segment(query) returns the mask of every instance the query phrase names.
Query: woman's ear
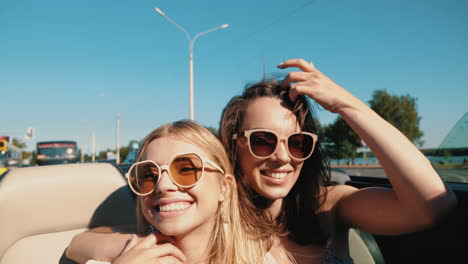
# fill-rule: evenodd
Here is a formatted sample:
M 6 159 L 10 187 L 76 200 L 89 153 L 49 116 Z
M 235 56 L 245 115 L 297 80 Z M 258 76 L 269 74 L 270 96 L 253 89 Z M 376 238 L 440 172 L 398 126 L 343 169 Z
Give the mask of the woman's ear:
M 232 175 L 228 174 L 226 174 L 221 183 L 221 191 L 218 200 L 219 202 L 223 202 L 229 195 L 230 192 L 232 188 L 234 179 Z

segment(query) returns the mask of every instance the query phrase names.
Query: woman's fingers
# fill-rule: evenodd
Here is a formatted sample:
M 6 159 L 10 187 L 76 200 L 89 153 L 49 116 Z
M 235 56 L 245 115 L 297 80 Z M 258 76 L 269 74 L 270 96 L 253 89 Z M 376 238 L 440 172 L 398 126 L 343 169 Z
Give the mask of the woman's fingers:
M 167 244 L 157 245 L 154 247 L 149 251 L 147 253 L 150 258 L 155 258 L 155 259 L 169 256 L 173 257 L 183 263 L 187 260 L 184 254 L 178 248 L 173 245 L 169 243 L 165 243 Z
M 142 240 L 135 245 L 134 244 L 134 238 L 131 239 L 124 252 L 112 263 L 119 264 L 128 264 L 151 263 L 166 264 L 175 263 L 179 264 L 181 263 L 185 263 L 186 259 L 185 255 L 176 247 L 172 244 L 168 243 L 160 244 L 156 244 L 157 242 L 156 236 L 154 234 L 150 234 Z
M 290 72 L 280 85 L 284 88 L 290 86 L 289 96 L 292 101 L 296 100 L 298 95 L 305 95 L 314 100 L 324 108 L 332 112 L 337 113 L 350 108 L 360 107 L 364 105 L 362 102 L 336 83 L 318 70 L 310 63 L 302 59 L 290 59 L 292 60 L 287 60 L 278 65 L 279 68 L 283 69 L 291 67 L 297 67 L 303 71 Z
M 128 251 L 134 247 L 138 244 L 138 239 L 137 235 L 133 234 L 132 234 L 130 239 L 127 243 L 127 244 L 121 254 L 122 254 Z
M 172 256 L 166 256 L 164 257 L 158 258 L 158 259 L 150 263 L 159 264 L 182 264 L 186 262 L 183 262 L 179 259 Z
M 149 248 L 155 245 L 156 245 L 157 239 L 155 234 L 153 233 L 147 236 L 133 247 L 138 248 Z
M 148 248 L 158 244 L 170 243 L 174 243 L 175 241 L 173 237 L 166 236 L 157 231 L 155 232 L 154 232 L 145 237 L 140 243 L 138 243 L 138 247 L 143 248 Z M 137 240 L 136 242 L 138 242 L 138 239 Z
M 303 95 L 309 93 L 311 93 L 311 88 L 307 86 L 298 84 L 294 85 L 295 84 L 291 85 L 289 93 L 290 100 L 293 102 L 296 100 L 298 95 Z M 310 97 L 312 98 L 311 95 Z
M 174 237 L 168 236 L 167 236 L 163 234 L 158 231 L 156 231 L 152 233 L 156 238 L 156 244 L 167 243 L 174 243 L 175 241 Z
M 305 72 L 312 72 L 316 70 L 313 63 L 311 62 L 306 61 L 303 59 L 290 59 L 280 63 L 277 67 L 281 69 L 282 69 L 290 67 L 296 67 Z
M 280 86 L 284 88 L 290 85 L 291 83 L 296 82 L 300 82 L 307 81 L 312 79 L 316 79 L 319 77 L 318 73 L 304 72 L 290 72 L 282 82 Z
M 172 256 L 184 263 L 185 257 L 183 253 L 176 247 L 172 244 L 167 242 L 174 242 L 173 238 L 166 236 L 158 232 L 153 232 L 155 233 L 150 234 L 144 239 L 135 247 L 144 248 L 149 248 L 149 251 L 145 254 L 149 254 L 150 258 L 157 258 L 167 256 Z

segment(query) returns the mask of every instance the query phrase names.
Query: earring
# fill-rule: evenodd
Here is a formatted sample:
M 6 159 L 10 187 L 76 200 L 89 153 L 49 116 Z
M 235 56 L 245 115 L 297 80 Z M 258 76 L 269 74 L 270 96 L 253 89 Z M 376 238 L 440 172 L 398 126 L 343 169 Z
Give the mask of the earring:
M 146 234 L 148 235 L 154 233 L 156 230 L 153 226 L 149 224 L 147 227 Z
M 224 224 L 228 224 L 230 223 L 230 219 L 228 214 L 226 213 L 224 209 L 222 209 L 221 214 L 221 219 Z

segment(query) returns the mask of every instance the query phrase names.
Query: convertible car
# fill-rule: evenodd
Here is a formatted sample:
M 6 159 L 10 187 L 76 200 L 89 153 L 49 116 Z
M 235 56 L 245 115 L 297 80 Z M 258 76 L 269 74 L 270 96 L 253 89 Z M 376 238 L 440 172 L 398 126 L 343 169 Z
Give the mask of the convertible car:
M 74 235 L 94 227 L 103 225 L 110 226 L 132 225 L 136 223 L 135 198 L 124 179 L 122 170 L 108 163 L 86 163 L 80 164 L 57 165 L 14 169 L 0 177 L 0 233 L 2 234 L 0 242 L 0 264 L 52 263 L 72 263 L 64 256 L 64 251 Z M 375 241 L 371 235 L 357 230 L 351 230 L 349 236 L 352 247 L 353 257 L 361 263 L 384 263 L 382 255 Z M 336 171 L 337 181 L 342 181 L 348 176 Z
M 127 168 L 105 163 L 85 163 L 37 167 L 17 168 L 0 175 L 0 264 L 53 263 L 70 263 L 63 254 L 74 234 L 102 225 L 111 226 L 130 225 L 136 223 L 135 208 L 135 199 L 123 176 Z M 396 236 L 371 235 L 354 229 L 350 230 L 349 235 L 351 255 L 357 264 L 404 263 L 463 263 L 467 260 L 468 244 L 463 242 L 468 236 L 468 165 L 462 163 L 458 165 L 448 166 L 439 160 L 441 175 L 457 196 L 458 206 L 453 212 L 431 228 L 415 233 Z M 370 170 L 366 172 L 348 169 L 334 169 L 332 173 L 332 179 L 337 184 L 346 184 L 361 188 L 375 186 L 392 187 L 385 176 L 372 175 L 376 170 Z M 468 135 L 467 131 L 468 113 L 451 132 L 451 136 L 459 137 L 454 141 L 468 145 Z M 451 159 L 445 151 L 444 160 Z

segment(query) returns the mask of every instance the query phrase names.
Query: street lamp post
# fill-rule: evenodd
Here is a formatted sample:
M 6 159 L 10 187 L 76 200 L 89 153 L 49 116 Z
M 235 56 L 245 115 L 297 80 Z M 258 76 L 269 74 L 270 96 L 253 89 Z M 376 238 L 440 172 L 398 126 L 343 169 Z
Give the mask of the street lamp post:
M 96 154 L 96 142 L 95 133 L 93 130 L 92 135 L 92 139 L 90 140 L 92 140 L 91 144 L 92 152 L 92 162 L 95 162 Z
M 120 114 L 118 111 L 116 119 L 116 165 L 119 165 L 120 163 Z
M 155 8 L 155 11 L 171 23 L 173 24 L 180 30 L 184 33 L 187 38 L 189 42 L 189 93 L 190 115 L 190 119 L 194 121 L 194 94 L 193 89 L 194 91 L 193 78 L 193 50 L 195 41 L 201 36 L 208 33 L 221 29 L 226 28 L 230 25 L 224 24 L 215 28 L 210 29 L 196 34 L 193 39 L 192 39 L 187 31 L 171 19 L 163 12 L 159 8 Z

